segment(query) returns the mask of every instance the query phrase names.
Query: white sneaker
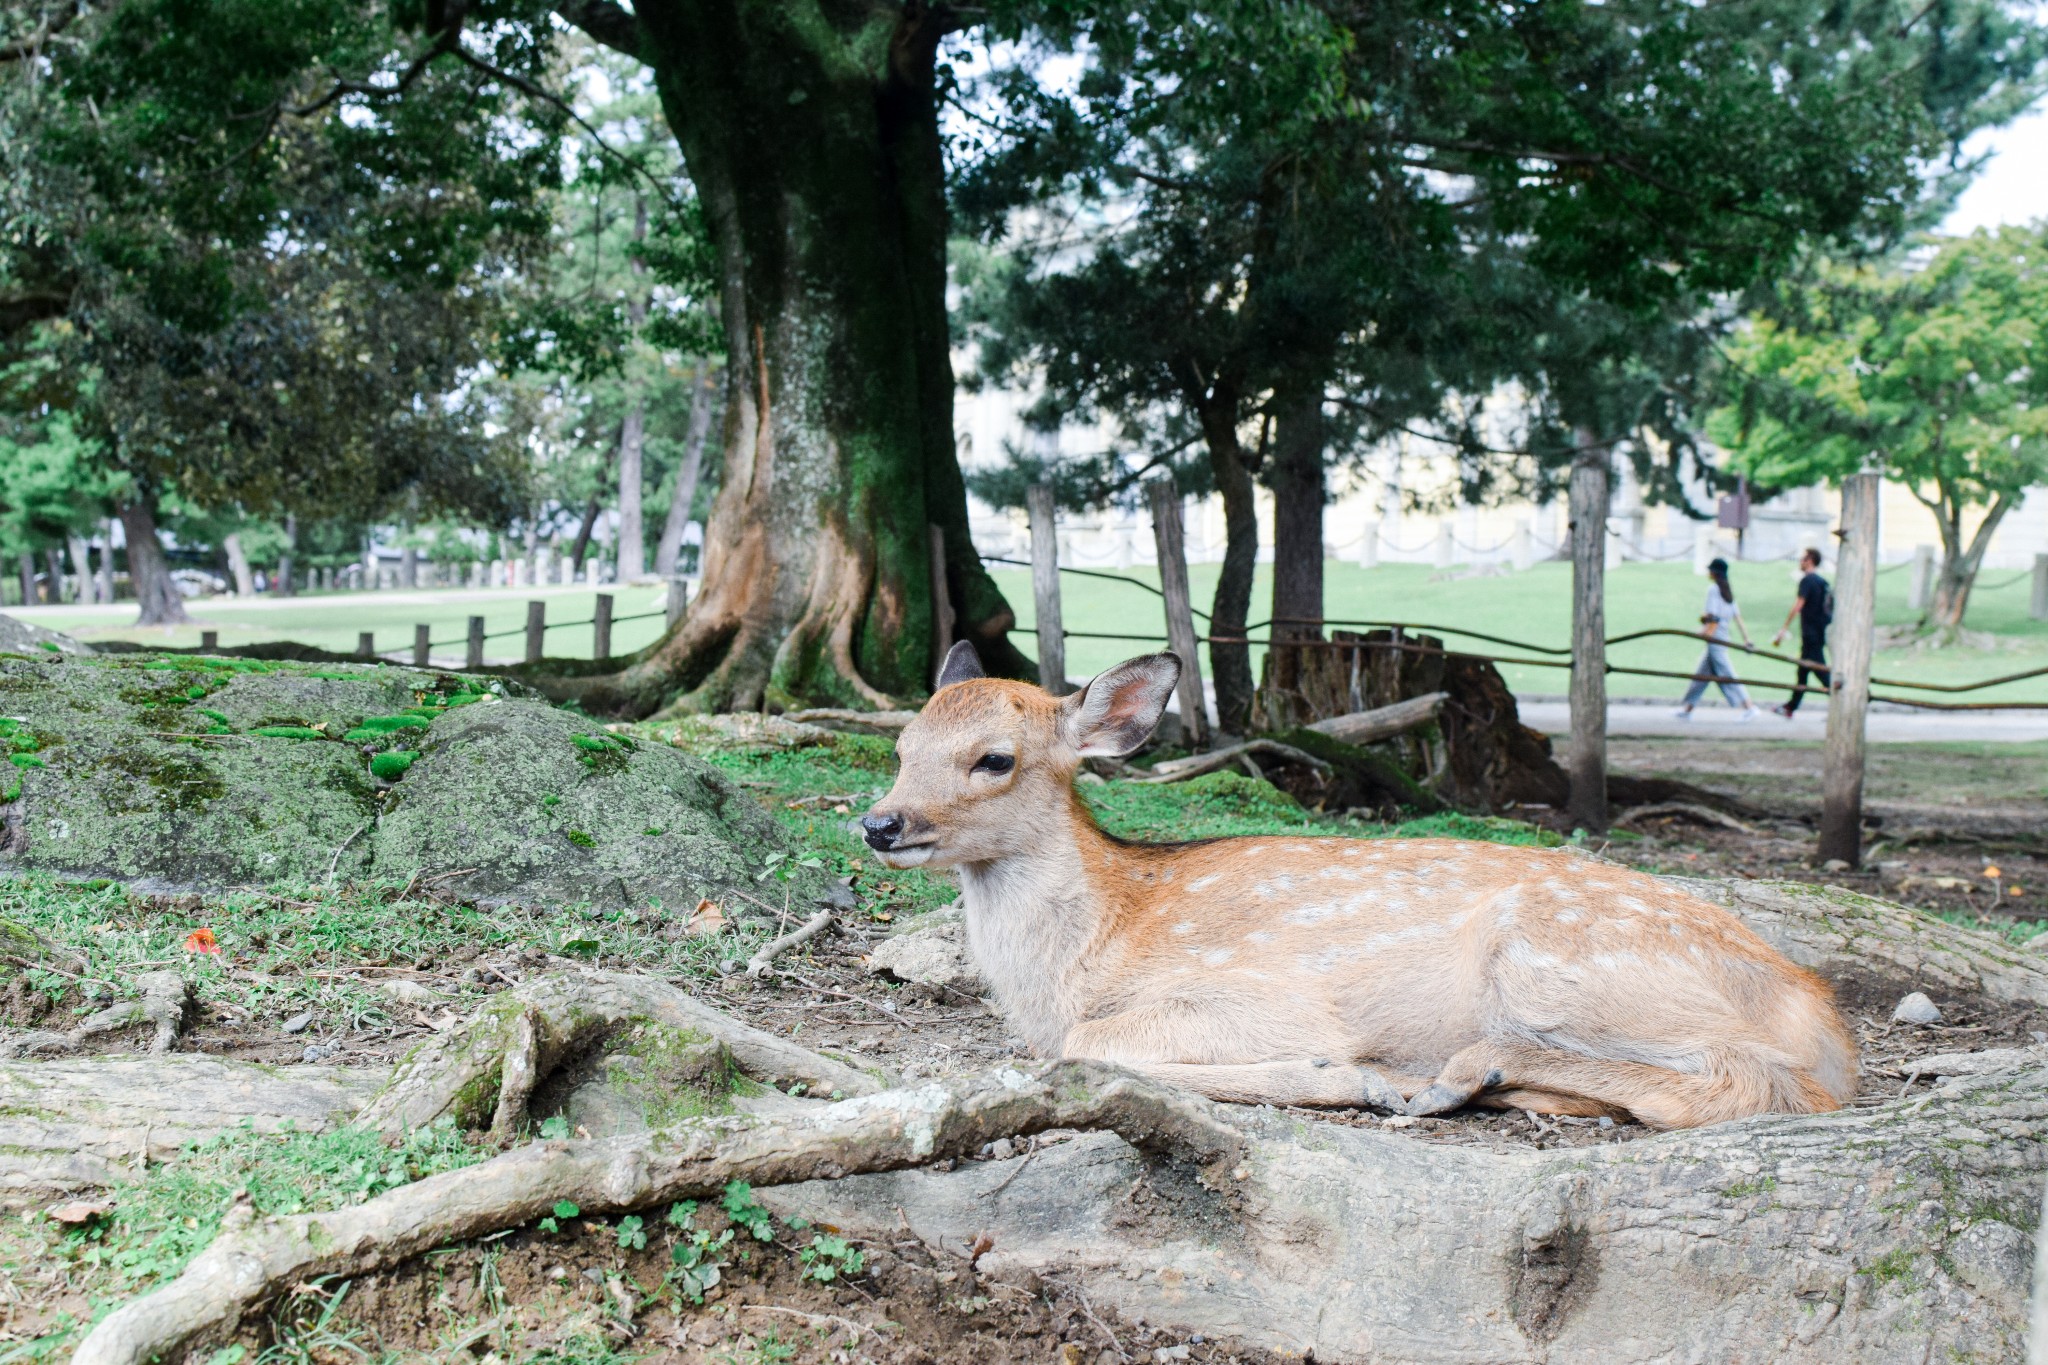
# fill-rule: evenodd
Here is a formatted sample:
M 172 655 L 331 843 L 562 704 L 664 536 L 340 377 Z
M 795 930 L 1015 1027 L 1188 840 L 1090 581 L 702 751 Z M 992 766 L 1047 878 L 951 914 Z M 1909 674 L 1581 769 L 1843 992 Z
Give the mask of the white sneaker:
M 1743 711 L 1735 718 L 1738 723 L 1746 723 L 1753 722 L 1759 714 L 1757 707 L 1751 706 Z
M 1673 712 L 1673 716 L 1677 719 L 1684 721 L 1690 721 L 1692 718 L 1692 712 L 1691 708 L 1681 708 Z

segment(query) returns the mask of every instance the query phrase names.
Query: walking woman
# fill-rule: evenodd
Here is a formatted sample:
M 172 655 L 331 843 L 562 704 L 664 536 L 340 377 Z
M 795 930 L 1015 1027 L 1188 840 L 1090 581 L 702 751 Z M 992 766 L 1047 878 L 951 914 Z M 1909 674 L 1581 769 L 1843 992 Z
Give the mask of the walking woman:
M 1754 721 L 1761 712 L 1750 700 L 1743 685 L 1737 681 L 1726 648 L 1731 623 L 1740 632 L 1745 646 L 1751 645 L 1746 626 L 1737 607 L 1725 560 L 1716 557 L 1707 567 L 1711 582 L 1700 619 L 1707 641 L 1705 653 L 1694 671 L 1696 676 L 1685 694 L 1681 708 L 1674 713 L 1679 719 L 1690 720 L 1696 704 L 1705 692 L 1710 680 L 1717 683 L 1729 706 L 1739 709 L 1738 721 Z

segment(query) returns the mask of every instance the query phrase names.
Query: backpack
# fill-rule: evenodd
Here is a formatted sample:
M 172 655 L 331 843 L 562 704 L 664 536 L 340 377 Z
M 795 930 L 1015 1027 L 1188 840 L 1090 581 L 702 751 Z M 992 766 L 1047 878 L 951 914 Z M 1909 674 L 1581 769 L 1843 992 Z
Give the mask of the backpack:
M 1823 580 L 1824 587 L 1823 598 L 1822 627 L 1830 626 L 1835 615 L 1836 605 L 1835 593 L 1832 585 Z

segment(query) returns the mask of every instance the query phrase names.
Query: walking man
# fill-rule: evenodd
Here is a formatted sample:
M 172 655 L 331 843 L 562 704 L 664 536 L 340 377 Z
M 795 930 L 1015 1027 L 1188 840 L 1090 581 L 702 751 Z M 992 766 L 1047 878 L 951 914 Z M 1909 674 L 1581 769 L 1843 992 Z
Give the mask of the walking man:
M 1832 594 L 1828 584 L 1818 573 L 1822 560 L 1821 550 L 1808 547 L 1800 558 L 1801 577 L 1797 587 L 1797 598 L 1772 640 L 1773 647 L 1783 641 L 1795 618 L 1799 621 L 1801 642 L 1795 688 L 1787 702 L 1775 708 L 1775 712 L 1788 720 L 1794 717 L 1805 694 L 1803 690 L 1811 674 L 1822 687 L 1831 689 L 1831 676 L 1826 664 L 1826 630 L 1832 618 Z

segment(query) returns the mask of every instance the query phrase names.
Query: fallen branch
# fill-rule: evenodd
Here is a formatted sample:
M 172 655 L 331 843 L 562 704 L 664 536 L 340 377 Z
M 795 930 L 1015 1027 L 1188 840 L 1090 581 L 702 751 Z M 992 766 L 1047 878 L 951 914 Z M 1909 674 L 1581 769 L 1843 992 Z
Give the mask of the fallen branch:
M 230 1211 L 220 1236 L 171 1283 L 108 1314 L 79 1347 L 71 1365 L 140 1365 L 202 1332 L 231 1327 L 252 1307 L 309 1278 L 370 1274 L 442 1245 L 534 1222 L 565 1198 L 598 1217 L 718 1192 L 735 1179 L 762 1187 L 892 1170 L 969 1156 L 988 1142 L 1056 1129 L 1111 1130 L 1138 1149 L 1207 1170 L 1205 1184 L 1226 1185 L 1244 1137 L 1212 1104 L 1100 1064 L 1064 1062 L 891 1091 L 802 1113 L 691 1119 L 653 1132 L 596 1140 L 535 1142 L 470 1168 L 444 1173 L 341 1210 L 258 1220 L 245 1202 Z
M 1360 746 L 1391 738 L 1434 721 L 1448 696 L 1447 692 L 1438 691 L 1377 708 L 1342 715 L 1315 722 L 1307 727 L 1344 743 Z
M 765 974 L 777 956 L 806 942 L 823 931 L 834 922 L 835 912 L 831 908 L 820 911 L 796 929 L 775 939 L 758 949 L 747 964 L 746 971 L 749 976 L 757 979 Z
M 1708 807 L 1686 802 L 1664 802 L 1634 807 L 1617 816 L 1613 822 L 1617 825 L 1662 817 L 1676 817 L 1725 828 L 1748 835 L 1754 835 L 1759 832 L 1752 826 L 1731 816 Z
M 786 713 L 783 719 L 796 723 L 813 725 L 840 732 L 891 737 L 901 732 L 916 715 L 916 711 L 865 711 L 835 708 L 816 708 Z
M 1168 760 L 1155 765 L 1147 775 L 1124 779 L 1135 783 L 1159 784 L 1183 781 L 1228 767 L 1255 754 L 1265 754 L 1280 762 L 1302 764 L 1328 776 L 1334 770 L 1330 764 L 1292 746 L 1269 739 L 1254 739 L 1243 743 L 1181 759 Z
M 734 1019 L 657 978 L 584 970 L 536 977 L 496 996 L 472 1018 L 423 1046 L 399 1065 L 387 1086 L 365 1109 L 359 1122 L 386 1132 L 404 1132 L 450 1114 L 466 1127 L 492 1126 L 502 1137 L 510 1135 L 524 1115 L 524 1101 L 540 1078 L 623 1027 L 647 1022 L 684 1034 L 695 1034 L 724 1043 L 741 1069 L 758 1078 L 801 1080 L 812 1094 L 869 1095 L 885 1087 L 883 1080 Z

